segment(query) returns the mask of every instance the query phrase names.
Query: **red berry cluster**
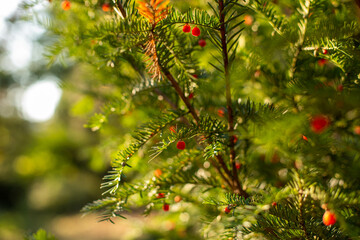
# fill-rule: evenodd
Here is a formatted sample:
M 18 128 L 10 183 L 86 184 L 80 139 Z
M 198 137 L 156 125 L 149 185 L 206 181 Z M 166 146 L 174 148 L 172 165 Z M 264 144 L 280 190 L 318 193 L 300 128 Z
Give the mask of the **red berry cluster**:
M 200 36 L 201 32 L 201 31 L 196 25 L 192 30 L 191 27 L 187 22 L 183 27 L 183 32 L 187 33 L 191 32 L 193 36 L 197 37 Z M 204 47 L 206 46 L 206 40 L 204 39 L 200 39 L 198 42 L 199 46 Z
M 158 193 L 156 197 L 156 198 L 161 199 L 161 198 L 165 198 L 165 193 Z

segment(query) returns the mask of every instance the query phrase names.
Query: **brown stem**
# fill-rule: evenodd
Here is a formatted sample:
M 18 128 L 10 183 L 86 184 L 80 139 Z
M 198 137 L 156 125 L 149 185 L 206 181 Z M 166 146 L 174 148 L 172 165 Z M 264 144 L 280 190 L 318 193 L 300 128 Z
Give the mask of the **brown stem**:
M 181 88 L 177 82 L 169 71 L 163 68 L 162 69 L 162 70 L 164 74 L 168 79 L 171 83 L 175 90 L 181 98 L 189 110 L 195 120 L 198 125 L 199 123 L 199 118 L 195 110 L 188 100 L 185 96 Z M 220 164 L 223 169 L 229 178 L 232 179 L 232 175 L 225 163 L 223 159 L 220 155 L 216 156 L 216 157 Z M 221 169 L 217 169 L 217 170 L 221 176 L 227 183 L 231 188 L 235 188 L 235 185 L 230 183 L 228 179 L 224 176 L 220 170 Z M 213 164 L 216 169 L 218 166 Z
M 174 88 L 177 93 L 183 101 L 188 109 L 195 120 L 198 125 L 200 120 L 194 108 L 190 103 L 189 99 L 185 97 L 185 96 L 180 86 L 169 71 L 166 69 L 162 68 L 162 71 L 167 78 L 170 82 Z
M 215 167 L 216 171 L 219 173 L 222 178 L 227 184 L 230 188 L 232 188 L 232 184 L 231 183 L 226 176 L 222 173 L 221 168 L 217 163 L 217 162 L 212 159 L 210 159 L 211 164 Z
M 234 119 L 232 106 L 231 91 L 230 79 L 229 70 L 230 70 L 227 45 L 227 41 L 225 21 L 225 13 L 223 12 L 224 8 L 224 0 L 219 0 L 220 32 L 224 66 L 225 77 L 226 91 L 226 96 L 228 115 L 228 130 L 231 135 L 229 140 L 230 152 L 230 164 L 232 168 L 233 185 L 237 187 L 239 194 L 247 196 L 247 195 L 243 189 L 241 184 L 239 180 L 238 173 L 236 168 L 236 164 L 235 160 L 236 156 L 235 148 L 233 130 L 234 132 Z
M 300 213 L 299 216 L 299 220 L 300 224 L 305 236 L 306 240 L 310 240 L 311 239 L 307 231 L 307 230 L 304 217 L 303 203 L 304 199 L 302 186 L 300 186 L 299 193 L 299 209 Z
M 126 11 L 125 10 L 120 1 L 118 0 L 117 6 L 119 9 L 124 19 L 127 17 Z

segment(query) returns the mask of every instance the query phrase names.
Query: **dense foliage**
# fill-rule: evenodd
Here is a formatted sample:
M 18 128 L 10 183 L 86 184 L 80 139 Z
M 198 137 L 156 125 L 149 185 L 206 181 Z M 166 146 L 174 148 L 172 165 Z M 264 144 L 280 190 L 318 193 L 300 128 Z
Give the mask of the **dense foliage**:
M 112 165 L 101 186 L 104 191 L 103 198 L 84 207 L 83 212 L 101 212 L 101 221 L 123 216 L 128 210 L 144 206 L 146 215 L 155 210 L 183 219 L 180 224 L 196 227 L 206 239 L 357 239 L 360 235 L 359 183 L 360 159 L 360 62 L 358 8 L 355 2 L 336 0 L 279 0 L 275 1 L 255 0 L 215 0 L 208 3 L 193 1 L 135 0 L 93 1 L 88 0 L 54 1 L 50 3 L 54 18 L 45 23 L 58 38 L 48 51 L 51 61 L 76 59 L 89 77 L 85 84 L 91 97 L 103 102 L 102 109 L 92 116 L 86 126 L 95 131 L 117 130 L 110 139 L 118 153 L 113 156 Z M 124 121 L 130 115 L 134 116 L 131 123 Z

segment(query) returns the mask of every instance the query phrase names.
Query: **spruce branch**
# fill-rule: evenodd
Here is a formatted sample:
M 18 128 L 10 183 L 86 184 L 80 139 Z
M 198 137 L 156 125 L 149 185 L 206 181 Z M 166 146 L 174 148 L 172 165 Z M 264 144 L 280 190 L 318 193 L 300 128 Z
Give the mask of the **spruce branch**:
M 194 108 L 191 104 L 188 98 L 186 98 L 180 86 L 172 75 L 167 69 L 163 68 L 162 70 L 164 74 L 168 79 L 171 83 L 177 93 L 183 101 L 189 110 L 191 115 L 192 115 L 198 125 L 200 120 Z M 221 171 L 217 164 L 213 165 L 218 172 L 226 183 L 231 187 L 232 186 L 233 188 L 234 184 L 229 183 L 228 176 L 231 180 L 232 175 L 223 159 L 220 155 L 217 155 L 216 158 L 219 162 L 223 169 L 227 175 L 227 178 Z
M 230 164 L 232 169 L 233 185 L 237 185 L 237 192 L 243 196 L 248 196 L 246 192 L 242 188 L 242 184 L 240 183 L 237 171 L 236 166 L 235 160 L 236 156 L 235 148 L 233 130 L 234 132 L 234 119 L 232 106 L 231 91 L 230 76 L 229 72 L 230 68 L 228 52 L 227 45 L 227 33 L 225 19 L 225 13 L 224 8 L 225 10 L 224 1 L 222 0 L 218 0 L 219 8 L 219 13 L 221 45 L 223 57 L 224 73 L 226 88 L 226 96 L 228 115 L 228 130 L 231 135 L 229 140 L 230 152 Z
M 304 216 L 304 198 L 307 197 L 303 195 L 303 190 L 301 182 L 301 179 L 299 179 L 299 183 L 300 187 L 298 191 L 299 210 L 300 214 L 299 215 L 300 224 L 305 236 L 306 240 L 310 240 L 311 239 L 307 230 L 305 221 Z
M 291 80 L 295 79 L 294 78 L 294 75 L 296 71 L 298 59 L 299 56 L 303 46 L 307 29 L 309 16 L 312 0 L 305 0 L 304 4 L 301 3 L 301 9 L 298 11 L 302 14 L 302 18 L 299 23 L 299 32 L 298 41 L 296 42 L 294 47 L 295 49 L 294 55 L 292 59 L 289 75 Z

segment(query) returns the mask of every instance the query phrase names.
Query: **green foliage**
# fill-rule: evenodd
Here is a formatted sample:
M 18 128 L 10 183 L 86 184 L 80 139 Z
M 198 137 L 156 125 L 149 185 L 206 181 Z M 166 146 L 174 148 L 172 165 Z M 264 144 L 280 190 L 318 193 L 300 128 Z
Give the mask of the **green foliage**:
M 354 129 L 360 125 L 359 72 L 360 67 L 359 26 L 352 3 L 343 1 L 305 0 L 254 1 L 215 0 L 194 10 L 190 9 L 183 13 L 177 10 L 177 2 L 168 8 L 161 8 L 167 3 L 162 1 L 150 1 L 147 6 L 155 19 L 167 11 L 167 17 L 156 23 L 138 12 L 136 1 L 114 1 L 115 12 L 103 13 L 95 3 L 76 3 L 76 9 L 68 14 L 61 12 L 49 29 L 60 35 L 52 53 L 59 55 L 64 48 L 68 55 L 86 63 L 100 78 L 94 82 L 110 87 L 109 92 L 98 92 L 105 102 L 100 113 L 95 114 L 86 125 L 94 131 L 109 126 L 120 128 L 118 121 L 112 121 L 112 116 L 122 118 L 134 111 L 142 111 L 145 117 L 136 122 L 139 126 L 133 135 L 132 143 L 128 144 L 128 135 L 114 135 L 124 147 L 112 160 L 112 167 L 101 186 L 105 189 L 104 198 L 82 208 L 84 212 L 101 212 L 101 220 L 111 221 L 115 216 L 124 218 L 129 209 L 143 207 L 145 215 L 167 203 L 174 207 L 173 214 L 178 210 L 193 209 L 196 216 L 192 221 L 202 220 L 204 239 L 356 239 L 360 232 L 358 203 L 360 159 L 359 144 L 359 133 Z M 325 204 L 338 216 L 335 226 L 324 226 L 321 205 Z M 201 28 L 200 37 L 196 38 L 180 29 L 186 23 Z M 58 20 L 65 21 L 80 21 L 78 26 L 64 27 Z M 316 125 L 313 121 L 321 115 L 325 121 L 323 126 Z M 187 142 L 184 150 L 176 148 L 176 143 L 181 140 Z M 198 43 L 198 39 L 211 40 L 203 49 Z M 176 196 L 181 196 L 182 202 L 174 201 Z

